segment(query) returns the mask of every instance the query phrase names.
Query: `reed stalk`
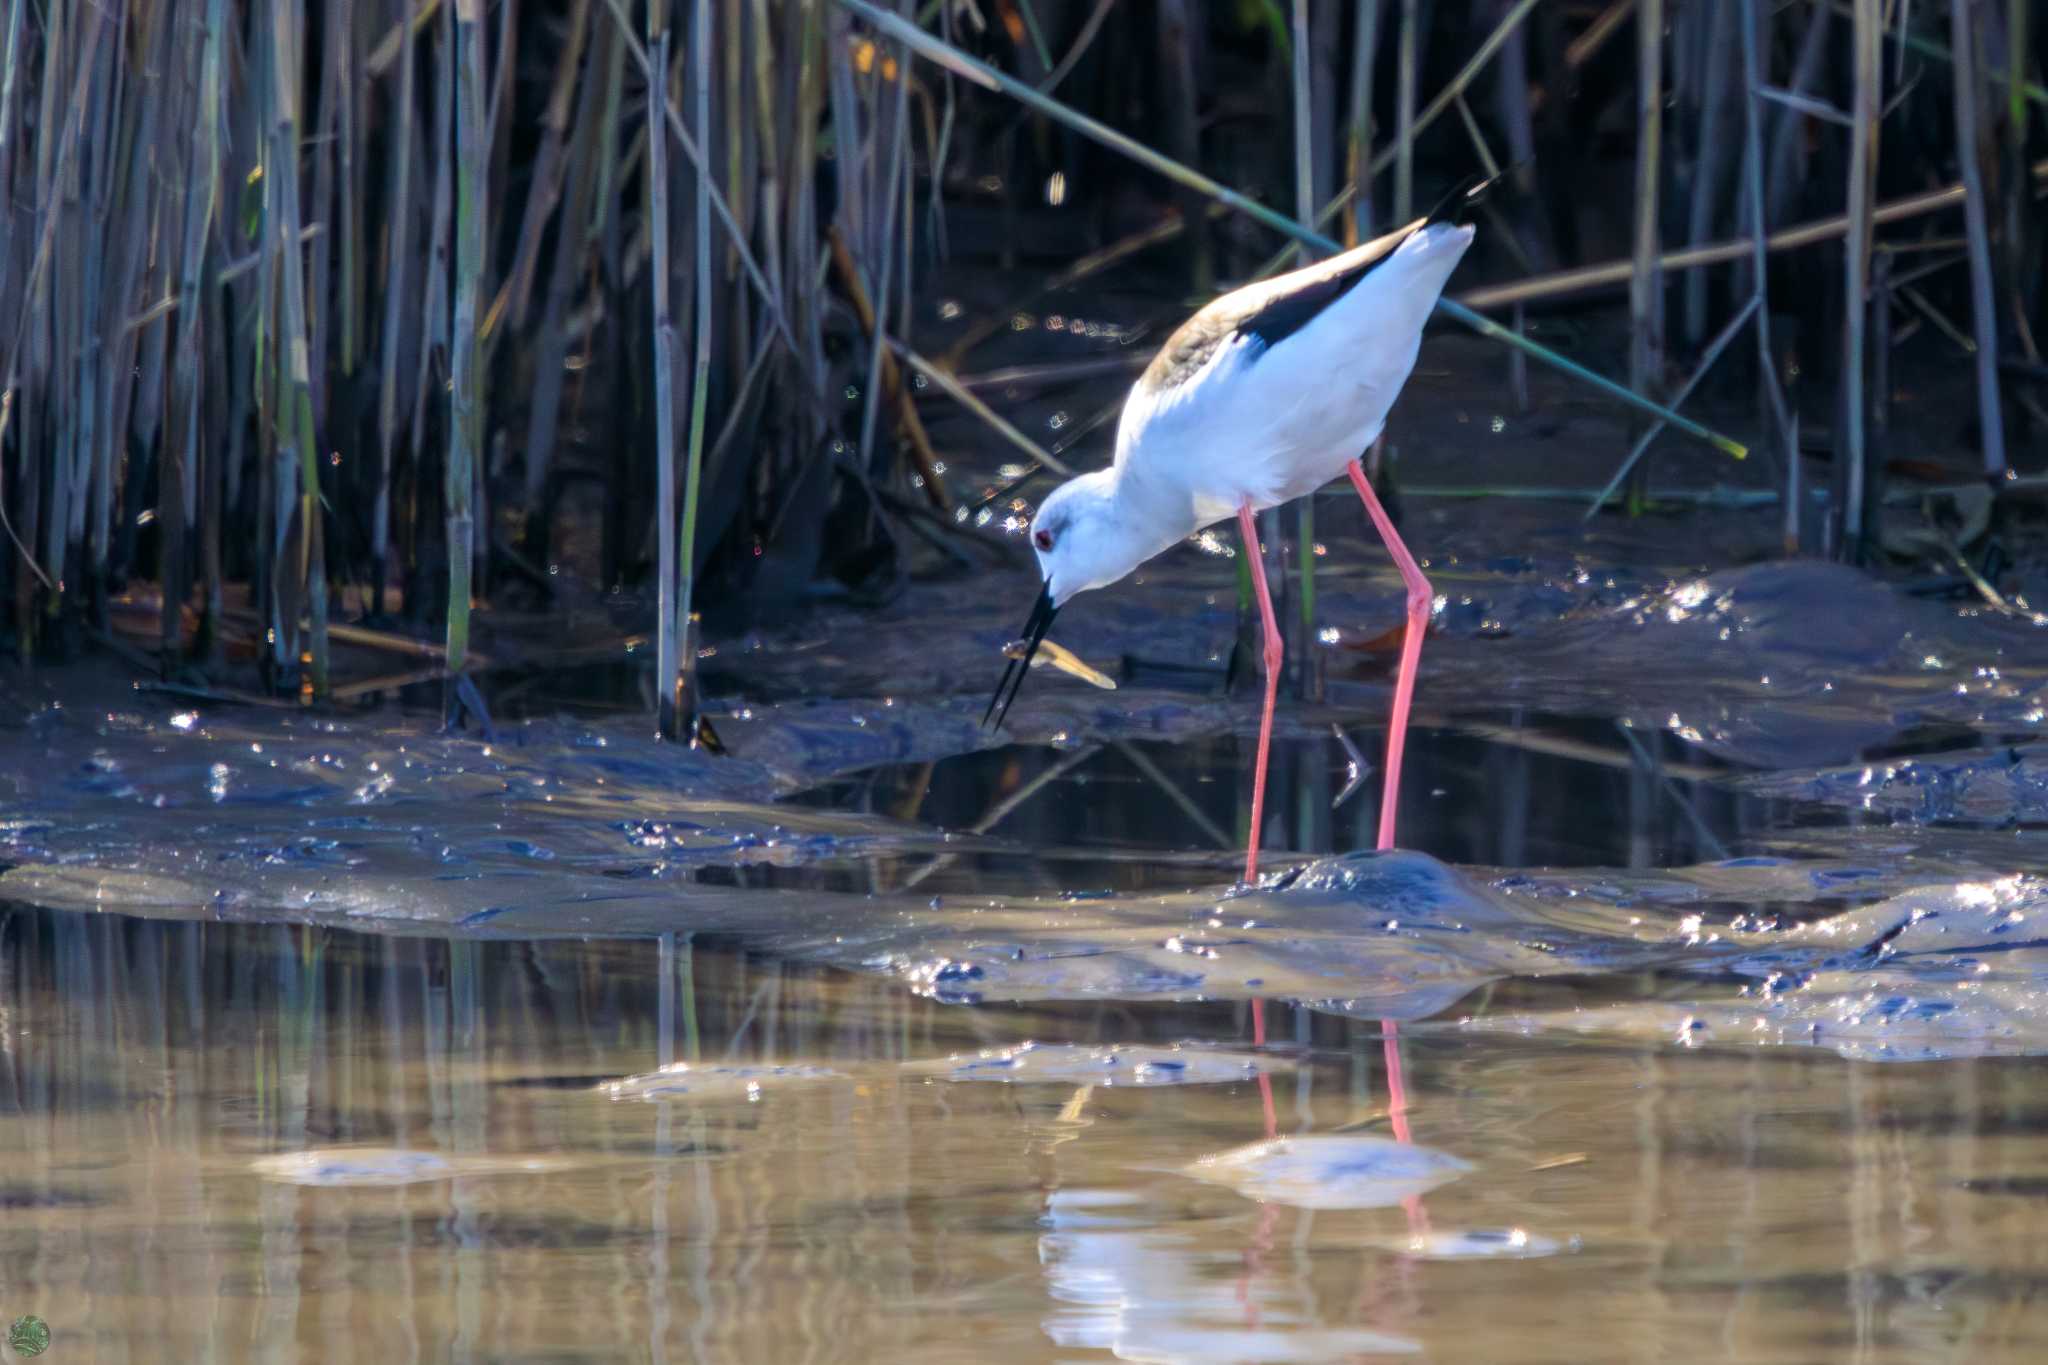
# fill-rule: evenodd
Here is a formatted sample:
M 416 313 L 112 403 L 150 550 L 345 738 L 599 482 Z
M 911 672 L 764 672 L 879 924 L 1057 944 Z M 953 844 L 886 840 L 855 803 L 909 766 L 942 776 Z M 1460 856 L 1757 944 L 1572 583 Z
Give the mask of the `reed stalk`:
M 455 219 L 454 304 L 451 325 L 450 436 L 444 485 L 449 577 L 445 653 L 451 678 L 445 690 L 444 713 L 452 723 L 458 711 L 457 681 L 466 664 L 470 632 L 472 566 L 475 554 L 472 500 L 482 452 L 482 422 L 477 325 L 479 303 L 484 291 L 487 209 L 485 171 L 489 152 L 485 122 L 482 0 L 455 0 L 453 33 L 455 80 L 446 93 L 454 103 Z
M 594 200 L 601 177 L 607 173 L 610 125 L 599 114 L 611 104 L 611 84 L 605 73 L 614 59 L 624 59 L 615 31 L 608 26 L 593 32 L 589 74 L 580 83 L 569 142 L 563 156 L 567 179 L 566 198 L 557 190 L 555 245 L 534 345 L 533 386 L 524 450 L 527 494 L 523 549 L 539 563 L 549 560 L 555 511 L 550 474 L 554 468 L 553 451 L 560 434 L 572 338 L 567 327 L 576 291 L 592 258 Z M 520 305 L 512 305 L 516 327 Z M 649 227 L 660 220 L 651 214 Z
M 2027 12 L 2031 0 L 2009 0 L 2007 48 L 2020 70 L 1998 65 L 1978 68 L 1977 79 L 2006 87 L 2009 109 L 2029 103 L 2048 109 L 2048 86 L 2023 78 L 2025 45 L 2030 28 Z M 1954 61 L 1953 51 L 1939 42 L 1900 24 L 1889 30 L 1897 39 L 1901 47 L 1946 63 Z M 1849 0 L 1829 0 L 1829 3 L 1817 3 L 1815 8 L 1847 15 L 1853 13 Z
M 571 120 L 589 27 L 589 0 L 575 0 L 568 19 L 568 30 L 543 115 L 540 146 L 536 155 L 514 262 L 501 289 L 502 303 L 494 303 L 493 312 L 507 317 L 512 328 L 526 324 L 541 252 L 543 230 L 560 206 L 562 190 L 570 175 L 566 153 L 571 137 Z M 545 476 L 545 462 L 528 460 L 527 487 L 529 502 L 536 498 Z M 658 126 L 650 135 L 659 138 Z
M 884 371 L 888 349 L 878 340 L 887 329 L 892 284 L 898 254 L 897 235 L 900 178 L 906 174 L 905 163 L 908 156 L 908 99 L 910 82 L 908 57 L 905 53 L 898 61 L 889 129 L 890 147 L 879 195 L 881 203 L 879 231 L 873 239 L 879 248 L 880 268 L 869 302 L 873 316 L 868 326 L 870 341 L 858 445 L 861 467 L 875 470 L 874 444 L 875 430 L 884 395 Z M 905 313 L 898 331 L 906 330 L 911 318 Z
M 1196 77 L 1193 65 L 1193 23 L 1188 0 L 1158 0 L 1158 39 L 1169 146 L 1183 165 L 1199 160 Z M 1188 264 L 1191 289 L 1199 296 L 1213 291 L 1214 269 L 1208 236 L 1198 215 L 1201 189 L 1190 181 L 1175 179 L 1183 193 L 1179 195 L 1180 220 L 1190 228 Z M 1026 100 L 1027 105 L 1049 114 L 1054 106 L 1049 97 L 1039 95 L 1043 103 Z M 970 71 L 955 71 L 985 85 L 988 81 Z
M 683 149 L 710 195 L 710 211 L 716 214 L 730 238 L 739 263 L 779 332 L 792 351 L 800 350 L 775 292 L 771 289 L 724 195 L 720 192 L 699 140 L 689 132 L 673 102 L 662 102 L 668 130 Z M 635 39 L 625 13 L 624 0 L 607 0 L 608 8 L 618 26 L 626 53 L 632 56 L 653 89 L 662 84 L 654 78 L 645 48 Z M 609 211 L 609 201 L 601 195 L 599 201 Z
M 357 89 L 360 31 L 354 0 L 332 0 L 340 14 L 332 77 L 340 97 L 336 128 L 340 204 L 341 274 L 337 285 L 341 346 L 340 372 L 343 377 L 354 376 L 361 358 L 363 253 L 364 169 L 360 146 L 359 99 Z
M 1892 417 L 1892 392 L 1891 373 L 1894 345 L 1892 319 L 1896 253 L 1880 242 L 1873 250 L 1870 287 L 1868 364 L 1871 399 L 1866 440 L 1870 451 L 1863 491 L 1862 521 L 1873 533 L 1882 535 L 1877 522 L 1882 510 L 1885 462 L 1891 453 Z
M 680 581 L 677 569 L 677 489 L 675 455 L 675 330 L 670 309 L 672 232 L 668 178 L 669 157 L 661 123 L 666 89 L 650 86 L 646 103 L 650 148 L 646 161 L 649 230 L 651 241 L 651 281 L 657 483 L 656 514 L 658 549 L 656 694 L 658 738 L 673 740 L 684 736 L 676 705 L 680 677 L 677 599 Z M 653 70 L 665 81 L 670 66 L 666 0 L 648 0 L 646 39 Z
M 1370 239 L 1372 232 L 1372 181 L 1374 173 L 1370 168 L 1374 82 L 1381 0 L 1359 0 L 1352 66 L 1349 127 L 1346 158 L 1348 187 L 1352 197 L 1352 211 L 1345 219 L 1343 241 L 1347 248 Z
M 24 49 L 23 22 L 26 0 L 10 0 L 4 46 L 0 53 L 0 185 L 11 185 L 19 139 L 16 130 L 17 93 L 21 68 L 28 65 Z M 0 216 L 0 264 L 13 265 L 13 244 L 15 227 L 12 215 Z
M 1474 51 L 1460 69 L 1419 113 L 1413 114 L 1405 133 L 1397 133 L 1396 144 L 1375 155 L 1371 163 L 1371 173 L 1377 174 L 1398 161 L 1404 140 L 1409 145 L 1454 105 L 1495 54 L 1518 30 L 1522 23 L 1540 0 L 1516 0 L 1515 4 Z M 1409 78 L 1413 79 L 1412 58 L 1405 50 L 1401 60 Z M 1412 110 L 1414 91 L 1411 87 L 1403 98 L 1403 107 Z M 1405 8 L 1411 0 L 1401 0 Z
M 1417 0 L 1400 0 L 1400 13 L 1397 31 L 1397 96 L 1395 142 L 1391 150 L 1394 169 L 1393 198 L 1393 221 L 1398 224 L 1410 221 L 1413 213 L 1413 174 L 1414 140 L 1418 130 L 1415 109 L 1418 79 L 1418 29 Z
M 1988 226 L 1988 206 L 1982 172 L 1978 128 L 1979 88 L 1976 73 L 1976 45 L 1970 0 L 1951 0 L 1950 11 L 1954 68 L 1954 111 L 1957 151 L 1965 193 L 1964 208 L 1969 255 L 1970 284 L 1975 352 L 1976 392 L 1982 436 L 1983 468 L 1988 477 L 2002 477 L 2007 468 L 1998 380 L 1998 322 L 1993 297 L 1993 275 Z M 2016 85 L 2014 107 L 2019 108 Z
M 1882 69 L 1882 22 L 1878 0 L 1856 0 L 1852 31 L 1853 75 L 1852 129 L 1847 192 L 1848 233 L 1845 237 L 1841 366 L 1838 406 L 1842 422 L 1836 453 L 1843 472 L 1840 552 L 1854 563 L 1863 555 L 1867 401 L 1865 383 L 1869 269 L 1875 228 L 1872 221 L 1877 168 Z
M 306 266 L 300 241 L 298 159 L 298 74 L 302 67 L 302 12 L 296 0 L 272 0 L 272 31 L 269 38 L 274 119 L 265 176 L 277 285 L 279 343 L 273 351 L 277 421 L 276 502 L 277 583 L 283 591 L 276 614 L 281 621 L 278 663 L 286 677 L 306 662 L 313 696 L 324 699 L 328 684 L 327 591 L 318 448 L 314 418 Z M 298 631 L 303 617 L 306 633 L 302 648 Z M 297 538 L 287 533 L 296 515 Z
M 202 351 L 201 327 L 204 316 L 201 293 L 220 171 L 221 52 L 226 21 L 225 0 L 207 0 L 204 28 L 192 39 L 197 51 L 195 86 L 196 117 L 184 169 L 185 192 L 171 421 L 167 422 L 163 443 L 167 461 L 161 483 L 170 496 L 159 495 L 160 519 L 165 522 L 159 576 L 163 601 L 159 666 L 164 678 L 172 677 L 182 654 L 183 634 L 180 612 L 185 594 L 183 529 L 196 515 L 197 472 L 201 465 Z
M 858 270 L 843 235 L 836 225 L 828 229 L 828 245 L 835 270 L 864 335 L 881 357 L 879 390 L 895 407 L 901 435 L 924 484 L 928 500 L 935 511 L 948 512 L 953 508 L 938 467 L 938 462 L 908 386 L 904 382 L 892 348 L 886 345 L 873 304 L 861 281 Z M 724 433 L 713 451 L 725 443 Z
M 1671 400 L 1674 406 L 1680 406 L 1687 400 L 1715 363 L 1760 307 L 1760 297 L 1753 295 L 1708 344 L 1693 374 L 1678 388 Z M 1585 516 L 1588 521 L 1606 504 L 1624 479 L 1639 468 L 1639 463 L 1651 443 L 1663 428 L 1664 423 L 1652 421 L 1638 436 L 1621 465 L 1593 501 Z M 1631 500 L 1636 511 L 1648 505 L 1646 488 L 1643 494 Z
M 1776 222 L 1784 216 L 1788 201 L 1798 182 L 1795 166 L 1805 154 L 1807 124 L 1787 111 L 1780 111 L 1771 139 L 1771 151 L 1767 181 L 1767 221 Z M 1815 6 L 1796 57 L 1789 92 L 1802 97 L 1814 84 L 1826 55 L 1831 24 L 1829 7 L 1822 4 Z
M 450 290 L 458 158 L 448 151 L 457 145 L 456 116 L 456 46 L 452 8 L 440 8 L 433 89 L 434 129 L 426 144 L 437 151 L 424 276 L 426 282 L 420 355 L 422 380 L 414 390 L 411 445 L 416 453 L 427 449 L 429 400 L 453 365 L 456 342 L 452 330 Z M 428 522 L 430 485 L 424 476 L 417 473 L 412 481 L 412 507 L 409 519 L 415 552 L 425 539 Z M 408 607 L 414 615 L 425 615 L 423 594 L 407 594 Z M 443 439 L 454 439 L 453 412 L 449 410 L 449 430 Z
M 2008 95 L 2007 122 L 2023 141 L 2027 124 L 2026 102 L 2033 97 L 2048 107 L 2048 90 L 2037 86 L 2030 90 L 2024 78 L 2024 67 L 2029 49 L 2031 0 L 2008 0 L 2007 47 L 2009 66 L 2003 75 Z
M 693 746 L 696 741 L 695 706 L 696 652 L 694 642 L 694 602 L 697 576 L 696 545 L 713 335 L 712 277 L 710 259 L 711 211 L 716 189 L 709 167 L 700 164 L 695 209 L 696 285 L 691 406 L 681 528 L 677 628 L 681 642 L 681 670 L 675 680 L 674 710 L 681 716 Z M 700 144 L 708 145 L 712 126 L 709 99 L 713 0 L 694 0 L 691 64 L 693 72 L 695 127 Z M 901 78 L 908 79 L 907 60 Z
M 1701 95 L 1687 227 L 1688 244 L 1696 245 L 1711 239 L 1717 207 L 1724 199 L 1722 173 L 1726 96 L 1731 86 L 1734 63 L 1731 27 L 1739 6 L 1718 4 L 1704 17 L 1711 33 L 1701 61 Z M 1707 330 L 1708 280 L 1704 272 L 1693 272 L 1684 280 L 1684 340 L 1688 347 L 1697 346 Z
M 1630 339 L 1630 385 L 1638 394 L 1655 395 L 1662 385 L 1663 351 L 1663 312 L 1658 223 L 1662 149 L 1664 0 L 1639 0 L 1636 13 L 1638 44 L 1633 249 L 1629 293 Z M 1639 466 L 1636 483 L 1631 486 L 1631 508 L 1637 508 L 1647 487 L 1648 468 Z
M 1762 65 L 1759 49 L 1762 30 L 1756 0 L 1741 0 L 1739 44 L 1743 84 L 1743 169 L 1750 249 L 1750 270 L 1757 307 L 1755 311 L 1758 379 L 1784 468 L 1786 482 L 1784 542 L 1788 553 L 1795 553 L 1799 542 L 1800 513 L 1795 483 L 1800 455 L 1792 435 L 1792 422 L 1780 379 L 1770 320 L 1763 146 L 1758 91 L 1762 84 Z
M 412 202 L 416 96 L 414 24 L 398 24 L 398 75 L 391 97 L 396 123 L 384 251 L 386 266 L 385 322 L 381 340 L 381 375 L 378 394 L 379 467 L 372 512 L 372 575 L 369 609 L 373 615 L 383 615 L 389 576 L 393 461 L 397 432 L 400 348 L 407 330 L 393 323 L 407 313 L 406 272 L 412 253 Z

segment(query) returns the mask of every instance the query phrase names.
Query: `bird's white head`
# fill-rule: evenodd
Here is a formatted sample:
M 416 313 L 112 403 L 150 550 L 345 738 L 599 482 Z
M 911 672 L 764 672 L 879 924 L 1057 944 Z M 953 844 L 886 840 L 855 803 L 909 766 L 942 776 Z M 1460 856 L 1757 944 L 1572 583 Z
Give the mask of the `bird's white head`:
M 1015 650 L 982 721 L 999 725 L 1021 686 L 1031 661 L 1060 608 L 1076 594 L 1120 580 L 1172 540 L 1172 533 L 1162 538 L 1121 486 L 1115 467 L 1078 476 L 1045 498 L 1031 524 L 1030 535 L 1043 578 L 1043 587 L 1024 626 L 1020 650 Z
M 1115 470 L 1105 469 L 1076 477 L 1047 496 L 1031 522 L 1031 541 L 1053 604 L 1061 607 L 1079 593 L 1120 581 L 1158 550 L 1130 520 L 1119 500 Z

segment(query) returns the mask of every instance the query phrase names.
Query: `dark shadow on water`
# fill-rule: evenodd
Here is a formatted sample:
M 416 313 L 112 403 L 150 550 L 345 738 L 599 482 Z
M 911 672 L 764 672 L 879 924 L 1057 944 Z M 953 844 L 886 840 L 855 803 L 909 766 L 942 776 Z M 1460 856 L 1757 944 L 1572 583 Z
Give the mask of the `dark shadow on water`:
M 1401 844 L 1453 863 L 1508 867 L 1565 866 L 1670 867 L 1741 855 L 1753 833 L 1823 816 L 1735 790 L 1721 780 L 1741 773 L 1670 734 L 1580 718 L 1510 714 L 1472 717 L 1452 726 L 1414 727 L 1410 733 L 1400 825 Z M 959 854 L 932 876 L 934 888 L 958 890 L 1017 875 L 1023 862 L 1051 858 L 1064 885 L 1133 887 L 1134 875 L 1185 885 L 1194 868 L 1226 869 L 1240 862 L 1249 794 L 1250 734 L 1222 734 L 1168 743 L 1137 740 L 1061 748 L 1016 744 L 919 764 L 890 765 L 835 779 L 789 799 L 823 809 L 855 809 L 990 834 L 1019 846 L 1016 853 Z M 1372 848 L 1378 816 L 1383 730 L 1349 726 L 1350 749 L 1327 726 L 1319 733 L 1283 732 L 1275 737 L 1265 850 L 1312 855 Z M 1333 809 L 1350 778 L 1355 752 L 1370 768 L 1355 790 Z

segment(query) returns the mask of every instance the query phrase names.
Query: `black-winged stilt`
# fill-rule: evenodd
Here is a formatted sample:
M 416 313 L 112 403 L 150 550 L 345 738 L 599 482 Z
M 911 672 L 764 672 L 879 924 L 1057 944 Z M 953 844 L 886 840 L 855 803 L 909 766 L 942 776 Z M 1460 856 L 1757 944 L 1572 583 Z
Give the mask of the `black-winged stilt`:
M 1171 545 L 1234 514 L 1239 521 L 1263 622 L 1265 684 L 1245 880 L 1255 880 L 1269 750 L 1283 645 L 1258 546 L 1255 513 L 1308 494 L 1347 473 L 1406 584 L 1406 626 L 1390 717 L 1378 846 L 1393 846 L 1402 749 L 1433 591 L 1376 497 L 1360 462 L 1413 368 L 1424 324 L 1475 232 L 1460 219 L 1490 181 L 1467 182 L 1428 215 L 1371 242 L 1294 272 L 1239 289 L 1210 303 L 1175 331 L 1132 388 L 1122 413 L 1112 466 L 1074 479 L 1048 495 L 1032 522 L 1032 540 L 1045 583 L 1024 627 L 1025 649 L 1009 663 L 984 718 L 1000 725 L 1058 611 L 1078 593 L 1114 583 Z

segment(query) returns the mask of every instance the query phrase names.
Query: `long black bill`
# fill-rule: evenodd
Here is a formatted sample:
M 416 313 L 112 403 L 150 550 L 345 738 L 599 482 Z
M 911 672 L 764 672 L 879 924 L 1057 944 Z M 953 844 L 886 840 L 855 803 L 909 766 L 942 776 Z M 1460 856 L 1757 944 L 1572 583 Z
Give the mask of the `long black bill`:
M 1053 602 L 1049 581 L 1039 595 L 1023 628 L 1024 649 L 1021 657 L 1011 658 L 981 723 L 986 726 L 993 720 L 994 725 L 1000 728 L 1028 673 L 1031 660 L 1048 632 L 1059 609 Z

